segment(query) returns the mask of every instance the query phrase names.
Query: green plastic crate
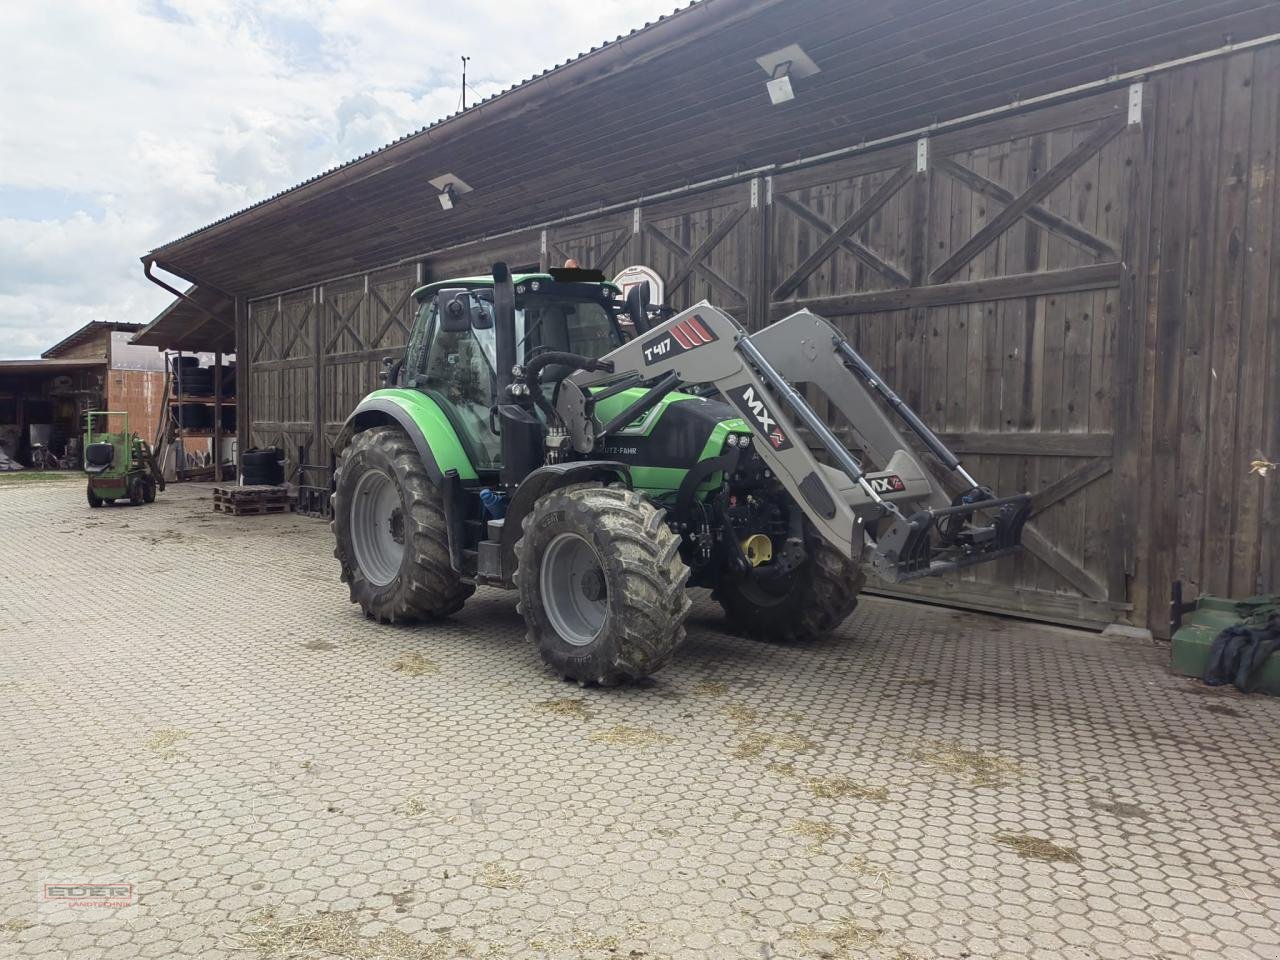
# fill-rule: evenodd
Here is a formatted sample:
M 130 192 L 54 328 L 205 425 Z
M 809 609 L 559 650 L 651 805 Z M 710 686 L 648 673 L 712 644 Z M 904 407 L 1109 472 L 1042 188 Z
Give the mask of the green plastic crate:
M 1171 647 L 1171 669 L 1178 675 L 1202 677 L 1209 659 L 1212 642 L 1223 629 L 1243 623 L 1259 626 L 1280 604 L 1280 594 L 1236 600 L 1208 597 L 1199 598 L 1193 611 L 1183 614 L 1182 625 L 1173 635 Z M 1280 696 L 1280 654 L 1273 654 L 1263 667 L 1256 692 Z

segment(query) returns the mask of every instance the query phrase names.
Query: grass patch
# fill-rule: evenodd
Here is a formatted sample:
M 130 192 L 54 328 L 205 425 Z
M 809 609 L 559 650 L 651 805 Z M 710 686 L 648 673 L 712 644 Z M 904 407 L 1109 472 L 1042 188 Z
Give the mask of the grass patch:
M 808 841 L 808 847 L 813 852 L 819 852 L 824 844 L 829 842 L 839 835 L 839 831 L 833 826 L 820 820 L 797 820 L 787 829 L 787 833 L 798 836 Z
M 498 889 L 519 889 L 525 885 L 526 879 L 523 875 L 516 871 L 497 863 L 490 862 L 485 864 L 480 871 L 476 881 L 486 887 Z
M 803 782 L 805 786 L 816 798 L 829 800 L 862 799 L 880 802 L 888 800 L 889 796 L 887 789 L 883 787 L 871 787 L 843 776 L 807 777 Z
M 827 928 L 805 927 L 791 934 L 796 940 L 807 945 L 815 944 L 818 956 L 832 960 L 849 960 L 873 955 L 888 960 L 916 960 L 916 955 L 903 947 L 895 947 L 885 943 L 886 933 L 880 929 L 849 919 Z M 823 942 L 833 945 L 831 950 L 820 949 Z
M 18 934 L 34 927 L 36 925 L 31 922 L 22 918 L 13 918 L 0 924 L 0 931 L 7 933 Z
M 916 749 L 911 753 L 911 758 L 942 772 L 958 776 L 977 786 L 999 787 L 1023 775 L 1023 768 L 1019 764 L 994 754 L 985 754 L 976 750 L 965 750 L 955 743 L 933 742 Z
M 400 813 L 406 817 L 415 818 L 420 818 L 424 816 L 428 813 L 430 808 L 426 801 L 419 797 L 414 796 L 406 799 L 402 805 L 398 808 Z
M 434 932 L 429 940 L 418 939 L 395 929 L 385 930 L 375 936 L 361 935 L 358 911 L 342 911 L 301 914 L 285 920 L 272 908 L 255 913 L 248 918 L 238 939 L 240 948 L 255 950 L 259 960 L 391 960 L 450 960 L 477 956 L 475 945 L 469 941 L 456 939 L 449 930 Z
M 621 747 L 644 747 L 675 742 L 676 738 L 659 732 L 649 727 L 634 727 L 618 724 L 608 730 L 592 733 L 589 738 L 592 742 Z
M 753 724 L 759 721 L 760 717 L 759 711 L 739 705 L 732 705 L 724 709 L 725 715 L 734 723 L 740 727 Z
M 1013 850 L 1024 858 L 1046 862 L 1058 862 L 1080 864 L 1081 860 L 1078 850 L 1056 844 L 1044 838 L 1009 832 L 1002 832 L 994 835 L 993 840 L 997 843 Z
M 440 668 L 437 663 L 417 653 L 409 653 L 400 657 L 391 663 L 391 669 L 396 672 L 408 677 L 419 677 L 440 674 Z
M 593 716 L 586 700 L 575 698 L 555 698 L 540 702 L 537 708 L 554 716 L 579 720 L 591 720 Z
M 691 689 L 691 694 L 695 696 L 711 698 L 722 697 L 727 695 L 729 691 L 728 685 L 721 682 L 702 681 L 694 685 Z
M 146 747 L 164 759 L 175 759 L 181 755 L 178 745 L 191 737 L 191 732 L 175 728 L 166 728 L 155 731 L 146 743 Z
M 786 733 L 780 734 L 756 733 L 748 735 L 735 749 L 733 755 L 737 759 L 750 759 L 761 756 L 769 749 L 793 752 L 813 752 L 819 749 L 819 745 L 813 741 L 795 734 Z

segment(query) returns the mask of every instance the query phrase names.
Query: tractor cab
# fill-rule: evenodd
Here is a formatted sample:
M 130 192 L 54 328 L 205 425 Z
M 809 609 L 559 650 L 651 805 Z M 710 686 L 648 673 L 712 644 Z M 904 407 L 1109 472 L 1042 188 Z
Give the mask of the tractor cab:
M 421 305 L 402 367 L 397 370 L 397 385 L 427 393 L 445 411 L 477 469 L 497 469 L 501 462 L 501 440 L 491 421 L 499 391 L 499 350 L 492 275 L 435 283 L 419 289 L 414 296 Z M 596 271 L 569 269 L 513 276 L 515 297 L 514 363 L 524 365 L 545 353 L 564 353 L 597 358 L 624 344 L 634 327 L 617 288 Z M 543 399 L 552 404 L 557 384 L 576 368 L 568 364 L 551 364 L 542 369 Z

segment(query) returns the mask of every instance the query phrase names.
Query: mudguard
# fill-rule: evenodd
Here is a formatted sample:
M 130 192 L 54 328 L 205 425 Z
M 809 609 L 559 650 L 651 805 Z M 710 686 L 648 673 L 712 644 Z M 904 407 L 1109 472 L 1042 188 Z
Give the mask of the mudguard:
M 447 470 L 455 469 L 462 480 L 475 480 L 477 474 L 456 432 L 439 406 L 432 398 L 416 390 L 389 388 L 375 391 L 367 396 L 348 417 L 334 445 L 335 451 L 341 451 L 355 433 L 380 425 L 398 425 L 410 436 L 425 468 L 435 484 L 440 485 Z
M 547 465 L 532 472 L 517 488 L 508 505 L 502 527 L 501 548 L 503 580 L 510 584 L 515 568 L 515 543 L 521 538 L 523 518 L 532 511 L 537 501 L 552 490 L 571 484 L 599 480 L 617 479 L 631 487 L 630 467 L 623 462 L 603 460 L 588 460 Z

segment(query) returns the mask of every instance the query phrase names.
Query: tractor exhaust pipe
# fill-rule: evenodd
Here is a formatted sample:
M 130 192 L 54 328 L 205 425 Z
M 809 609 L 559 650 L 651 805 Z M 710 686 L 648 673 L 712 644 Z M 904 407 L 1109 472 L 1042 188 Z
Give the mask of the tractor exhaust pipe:
M 499 404 L 508 402 L 508 389 L 513 381 L 513 370 L 517 363 L 516 346 L 514 287 L 511 275 L 506 262 L 497 262 L 493 266 L 496 357 L 496 383 Z

